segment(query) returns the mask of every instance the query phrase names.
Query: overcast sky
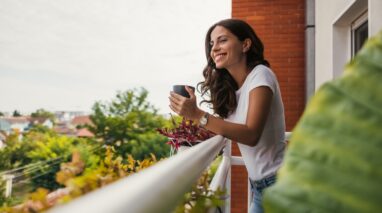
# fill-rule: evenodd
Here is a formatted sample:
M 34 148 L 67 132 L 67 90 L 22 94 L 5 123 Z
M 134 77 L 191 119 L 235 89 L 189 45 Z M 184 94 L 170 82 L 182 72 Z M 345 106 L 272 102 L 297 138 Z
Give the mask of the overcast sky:
M 40 108 L 52 111 L 65 110 L 90 111 L 94 101 L 110 101 L 118 91 L 142 87 L 149 91 L 149 101 L 163 113 L 171 112 L 168 106 L 168 96 L 173 84 L 187 84 L 194 85 L 202 79 L 202 69 L 205 65 L 204 44 L 204 36 L 210 25 L 220 20 L 231 17 L 231 0 L 0 0 L 0 112 L 18 110 L 22 113 L 28 113 Z

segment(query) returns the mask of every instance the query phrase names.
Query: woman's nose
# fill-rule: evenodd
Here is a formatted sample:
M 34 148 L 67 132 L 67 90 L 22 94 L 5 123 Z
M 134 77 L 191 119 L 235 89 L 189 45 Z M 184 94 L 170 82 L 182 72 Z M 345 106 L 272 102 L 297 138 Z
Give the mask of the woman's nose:
M 215 51 L 219 50 L 219 46 L 216 42 L 215 45 L 214 43 L 211 49 L 211 51 Z

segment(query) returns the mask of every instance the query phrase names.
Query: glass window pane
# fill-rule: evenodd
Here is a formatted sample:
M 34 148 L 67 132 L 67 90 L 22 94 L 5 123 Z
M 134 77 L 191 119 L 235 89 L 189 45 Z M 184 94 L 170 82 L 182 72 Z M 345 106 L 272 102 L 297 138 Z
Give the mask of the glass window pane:
M 354 55 L 361 49 L 365 41 L 367 40 L 368 36 L 368 21 L 366 21 L 357 28 L 354 31 Z

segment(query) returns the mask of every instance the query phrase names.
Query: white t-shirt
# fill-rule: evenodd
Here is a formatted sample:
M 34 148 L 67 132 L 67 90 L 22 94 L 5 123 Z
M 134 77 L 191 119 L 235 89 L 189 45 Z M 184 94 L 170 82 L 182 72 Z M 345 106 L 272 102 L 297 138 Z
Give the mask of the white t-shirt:
M 267 86 L 273 91 L 273 97 L 271 107 L 264 129 L 257 145 L 253 147 L 242 144 L 238 141 L 239 148 L 247 169 L 250 180 L 259 180 L 265 177 L 275 174 L 281 165 L 283 158 L 285 146 L 285 126 L 284 109 L 278 83 L 276 77 L 270 68 L 263 65 L 258 65 L 249 73 L 244 83 L 240 89 L 236 91 L 237 105 L 236 109 L 226 120 L 234 123 L 245 124 L 247 116 L 249 101 L 249 97 L 250 91 L 259 86 Z

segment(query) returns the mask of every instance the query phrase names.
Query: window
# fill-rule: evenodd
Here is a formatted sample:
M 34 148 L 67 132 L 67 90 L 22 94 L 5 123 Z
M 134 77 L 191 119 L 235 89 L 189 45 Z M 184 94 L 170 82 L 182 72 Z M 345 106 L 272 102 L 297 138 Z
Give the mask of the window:
M 343 73 L 345 63 L 346 64 L 353 58 L 355 54 L 362 46 L 364 42 L 368 36 L 368 21 L 370 21 L 368 18 L 370 14 L 368 11 L 368 1 L 364 0 L 356 0 L 349 2 L 346 8 L 343 12 L 339 14 L 337 19 L 334 20 L 333 27 L 332 53 L 332 67 L 333 79 L 340 77 Z
M 357 19 L 351 24 L 351 34 L 352 38 L 351 40 L 352 58 L 353 58 L 359 50 L 360 50 L 367 39 L 368 37 L 368 27 L 367 12 L 366 12 Z

